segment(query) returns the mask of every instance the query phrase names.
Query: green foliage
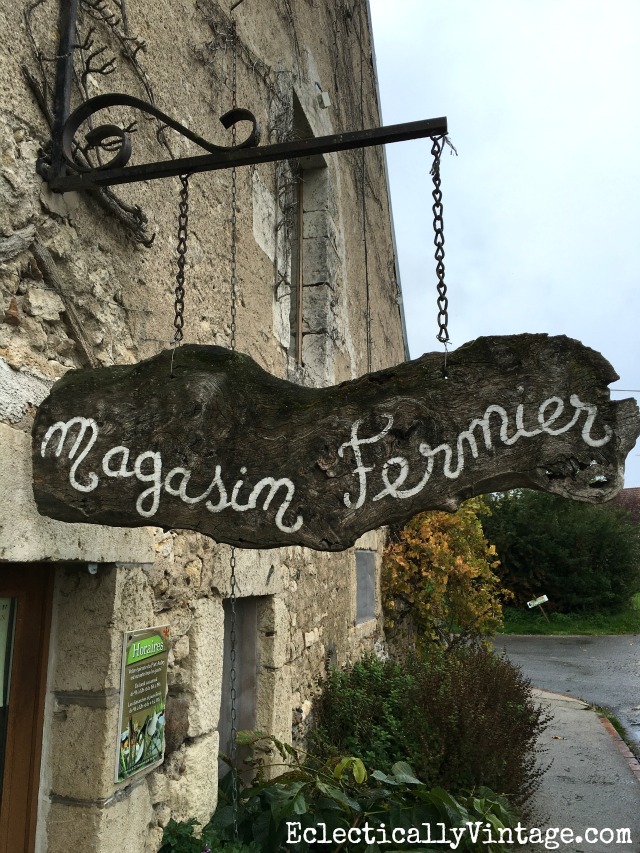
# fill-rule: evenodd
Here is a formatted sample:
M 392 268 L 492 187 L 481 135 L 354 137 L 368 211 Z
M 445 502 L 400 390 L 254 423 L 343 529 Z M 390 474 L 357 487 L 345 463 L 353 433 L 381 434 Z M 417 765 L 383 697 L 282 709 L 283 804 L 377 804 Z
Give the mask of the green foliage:
M 484 537 L 479 515 L 489 512 L 482 498 L 474 498 L 463 503 L 456 513 L 426 512 L 416 516 L 391 538 L 385 550 L 381 585 L 386 628 L 393 633 L 415 633 L 418 639 L 445 641 L 453 632 L 468 637 L 494 633 L 502 624 L 501 598 L 505 593 L 495 572 L 498 565 L 495 550 Z
M 186 821 L 180 822 L 171 819 L 163 831 L 162 845 L 157 853 L 217 853 L 223 849 L 226 853 L 260 853 L 261 848 L 255 843 L 248 844 L 238 841 L 222 841 L 220 835 L 210 824 L 205 827 L 199 835 L 194 834 L 199 823 L 194 817 Z
M 409 762 L 427 785 L 440 785 L 454 792 L 484 786 L 503 792 L 519 807 L 523 807 L 537 787 L 542 772 L 536 764 L 536 743 L 549 719 L 532 697 L 530 684 L 506 658 L 497 656 L 482 645 L 458 646 L 445 650 L 436 646 L 425 649 L 402 664 L 378 661 L 373 655 L 366 656 L 348 672 L 333 671 L 317 706 L 318 726 L 311 736 L 312 748 L 325 754 L 350 752 L 365 757 L 376 755 L 378 767 L 386 773 L 398 758 Z
M 492 514 L 483 520 L 485 535 L 495 544 L 501 565 L 500 571 L 503 582 L 514 592 L 519 605 L 543 593 L 549 597 L 548 609 L 563 612 L 606 610 L 612 611 L 624 608 L 632 595 L 640 589 L 640 528 L 633 524 L 627 512 L 606 506 L 589 505 L 534 491 L 518 490 L 510 493 L 495 495 L 491 502 Z
M 482 787 L 463 797 L 454 797 L 441 788 L 429 789 L 406 762 L 396 762 L 387 773 L 377 770 L 368 774 L 361 759 L 351 756 L 337 757 L 324 762 L 262 733 L 240 733 L 240 741 L 251 746 L 256 756 L 267 755 L 271 764 L 274 752 L 278 754 L 284 766 L 284 773 L 269 780 L 261 771 L 254 782 L 240 790 L 237 821 L 239 839 L 246 844 L 256 844 L 262 853 L 285 851 L 300 853 L 320 849 L 319 845 L 309 842 L 287 843 L 289 820 L 301 825 L 299 831 L 325 823 L 328 834 L 337 829 L 347 830 L 368 824 L 373 831 L 383 823 L 389 832 L 394 827 L 420 827 L 422 823 L 444 823 L 445 827 L 463 827 L 466 821 L 490 824 L 496 833 L 501 828 L 515 825 L 517 818 L 505 799 Z M 224 840 L 233 838 L 233 815 L 230 803 L 230 785 L 227 777 L 221 791 L 221 802 L 210 825 Z M 350 842 L 347 849 L 352 853 L 381 853 L 389 850 L 389 845 L 368 844 L 363 840 Z M 458 849 L 462 851 L 481 849 L 487 853 L 497 853 L 507 848 L 499 844 L 474 846 L 468 837 L 463 837 Z M 343 843 L 329 846 L 323 844 L 321 848 L 336 851 L 345 849 Z M 402 849 L 429 850 L 412 844 Z
M 555 635 L 597 635 L 640 634 L 640 594 L 636 594 L 625 609 L 615 613 L 606 612 L 588 613 L 551 613 L 546 620 L 538 608 L 530 609 L 525 607 L 519 608 L 505 608 L 504 628 L 501 633 L 510 634 Z
M 322 755 L 346 753 L 360 756 L 367 766 L 389 770 L 393 763 L 401 759 L 413 762 L 416 757 L 409 747 L 406 735 L 407 698 L 412 677 L 399 664 L 391 660 L 382 661 L 373 654 L 367 654 L 348 671 L 332 670 L 315 708 L 321 722 L 309 735 L 309 746 L 312 751 Z

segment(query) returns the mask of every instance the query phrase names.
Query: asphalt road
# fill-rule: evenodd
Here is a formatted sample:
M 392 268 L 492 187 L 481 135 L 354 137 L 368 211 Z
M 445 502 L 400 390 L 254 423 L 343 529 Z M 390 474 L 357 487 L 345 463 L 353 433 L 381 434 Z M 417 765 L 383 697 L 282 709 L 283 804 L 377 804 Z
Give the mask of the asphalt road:
M 494 644 L 496 651 L 505 651 L 510 660 L 520 667 L 533 686 L 554 692 L 567 694 L 611 711 L 625 727 L 638 752 L 640 748 L 640 634 L 613 636 L 523 636 L 507 635 L 495 637 Z

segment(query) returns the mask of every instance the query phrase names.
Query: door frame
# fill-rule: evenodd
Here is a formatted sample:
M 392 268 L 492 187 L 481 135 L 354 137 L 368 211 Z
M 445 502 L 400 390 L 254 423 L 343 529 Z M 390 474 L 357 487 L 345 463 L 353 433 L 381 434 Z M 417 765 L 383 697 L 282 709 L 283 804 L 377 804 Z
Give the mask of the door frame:
M 0 806 L 0 853 L 33 853 L 35 845 L 42 746 L 54 580 L 54 565 L 41 563 L 0 563 L 0 597 L 16 597 L 15 622 L 3 782 Z

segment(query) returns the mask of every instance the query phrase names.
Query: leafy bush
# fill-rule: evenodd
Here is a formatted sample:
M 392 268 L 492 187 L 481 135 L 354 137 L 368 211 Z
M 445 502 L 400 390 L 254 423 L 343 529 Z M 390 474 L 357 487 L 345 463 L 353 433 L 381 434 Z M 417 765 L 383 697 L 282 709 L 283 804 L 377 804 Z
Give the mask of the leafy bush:
M 373 834 L 383 826 L 387 835 L 395 828 L 421 827 L 423 823 L 443 824 L 445 828 L 464 827 L 467 821 L 480 827 L 491 826 L 498 841 L 500 828 L 515 826 L 517 818 L 505 799 L 486 789 L 477 789 L 471 795 L 455 798 L 441 788 L 430 789 L 416 777 L 408 763 L 396 762 L 387 774 L 377 770 L 369 775 L 359 757 L 343 756 L 324 762 L 302 753 L 270 736 L 251 732 L 238 734 L 240 741 L 252 747 L 255 754 L 278 752 L 286 771 L 274 779 L 266 779 L 261 771 L 251 785 L 240 789 L 237 816 L 238 839 L 246 845 L 254 844 L 261 853 L 288 851 L 299 853 L 321 849 L 344 850 L 344 843 L 328 845 L 310 840 L 289 841 L 288 822 L 293 822 L 296 835 L 301 836 L 304 829 L 326 824 L 328 834 L 341 829 L 344 833 L 368 825 Z M 233 815 L 227 782 L 221 789 L 221 802 L 207 830 L 218 833 L 226 852 L 225 839 L 233 839 Z M 382 837 L 374 835 L 375 843 L 367 843 L 366 837 L 349 839 L 347 850 L 353 852 L 379 853 L 390 850 L 388 844 L 377 844 Z M 461 837 L 459 851 L 481 850 L 485 853 L 498 853 L 506 848 L 500 844 L 474 844 L 467 833 Z M 413 844 L 393 846 L 395 849 L 432 850 L 436 848 Z
M 194 817 L 186 821 L 179 822 L 171 819 L 163 831 L 162 845 L 157 853 L 217 853 L 223 849 L 226 853 L 260 853 L 261 849 L 257 843 L 244 844 L 240 841 L 226 841 L 221 839 L 220 835 L 209 823 L 198 836 L 194 833 L 199 823 Z
M 402 528 L 392 533 L 385 551 L 381 583 L 386 629 L 392 640 L 399 634 L 397 645 L 412 644 L 425 638 L 446 643 L 453 632 L 471 637 L 494 633 L 502 624 L 502 597 L 507 593 L 495 572 L 498 566 L 495 549 L 484 537 L 481 523 L 478 516 L 489 512 L 487 505 L 481 498 L 474 498 L 463 503 L 455 514 L 435 511 L 418 514 Z
M 414 730 L 422 762 L 415 766 L 424 779 L 432 778 L 448 789 L 456 790 L 483 785 L 505 793 L 515 805 L 523 807 L 537 788 L 543 771 L 537 764 L 536 743 L 551 718 L 532 697 L 530 683 L 510 661 L 493 653 L 483 646 L 457 648 L 448 653 L 436 651 L 416 666 L 408 700 L 414 708 L 421 708 Z
M 312 748 L 335 754 L 349 752 L 364 757 L 376 755 L 379 769 L 387 773 L 393 762 L 402 759 L 409 761 L 426 784 L 443 786 L 454 793 L 482 786 L 505 793 L 516 806 L 523 807 L 537 787 L 542 771 L 536 764 L 536 742 L 550 719 L 532 698 L 530 684 L 506 658 L 497 656 L 481 645 L 427 649 L 403 663 L 381 662 L 368 655 L 348 672 L 332 672 L 317 708 L 318 725 L 311 737 Z
M 366 655 L 348 671 L 332 670 L 316 706 L 320 722 L 310 733 L 308 740 L 310 751 L 322 755 L 350 754 L 359 756 L 367 766 L 388 771 L 397 760 L 415 761 L 415 750 L 410 749 L 406 735 L 407 697 L 411 682 L 410 674 L 393 660 L 382 661 L 373 654 Z
M 543 593 L 549 596 L 548 609 L 563 612 L 591 612 L 599 610 L 620 610 L 627 606 L 630 597 L 640 589 L 640 527 L 634 524 L 626 511 L 606 506 L 594 506 L 543 493 L 526 490 L 518 490 L 494 496 L 491 503 L 492 513 L 483 522 L 485 533 L 495 545 L 501 564 L 500 573 L 503 581 L 515 594 L 519 605 Z

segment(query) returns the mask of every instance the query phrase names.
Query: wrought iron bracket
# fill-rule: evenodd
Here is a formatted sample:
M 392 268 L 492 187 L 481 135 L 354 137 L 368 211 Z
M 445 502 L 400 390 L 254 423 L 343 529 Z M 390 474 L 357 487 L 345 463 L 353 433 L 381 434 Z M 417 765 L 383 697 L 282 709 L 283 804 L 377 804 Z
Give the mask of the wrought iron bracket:
M 212 144 L 174 120 L 151 104 L 126 94 L 106 94 L 89 99 L 70 113 L 73 58 L 78 0 L 61 0 L 59 23 L 60 37 L 56 73 L 51 153 L 50 160 L 40 159 L 37 166 L 38 173 L 46 180 L 51 190 L 61 192 L 107 186 L 290 159 L 300 159 L 314 155 L 429 137 L 441 137 L 447 134 L 447 118 L 438 118 L 260 146 L 260 130 L 254 115 L 247 109 L 234 109 L 221 117 L 221 122 L 227 130 L 240 122 L 252 124 L 248 136 L 239 144 L 227 147 Z M 202 155 L 127 166 L 132 150 L 130 130 L 106 123 L 89 131 L 81 144 L 75 139 L 81 125 L 99 111 L 114 106 L 127 106 L 152 116 L 198 145 L 207 153 Z M 92 150 L 111 153 L 110 161 L 92 166 L 87 156 Z

